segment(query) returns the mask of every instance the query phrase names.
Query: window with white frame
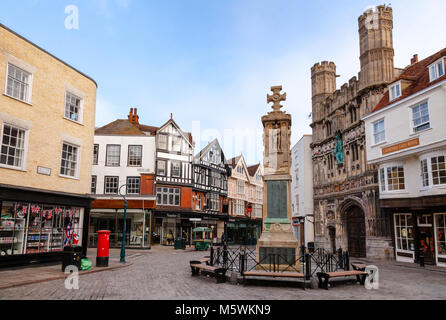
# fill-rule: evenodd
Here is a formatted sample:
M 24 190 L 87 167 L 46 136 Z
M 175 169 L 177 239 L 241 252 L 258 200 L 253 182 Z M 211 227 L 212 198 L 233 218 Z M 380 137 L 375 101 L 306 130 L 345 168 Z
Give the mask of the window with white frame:
M 397 82 L 389 87 L 389 93 L 390 101 L 392 101 L 400 97 L 402 93 L 401 92 L 401 82 Z
M 233 204 L 234 210 L 234 214 L 239 215 L 244 215 L 245 205 L 243 200 L 235 200 Z
M 94 145 L 93 156 L 93 165 L 98 165 L 98 161 L 99 149 L 99 145 L 97 144 Z
M 446 175 L 445 160 L 445 156 L 436 156 L 438 157 L 433 157 L 432 156 L 431 161 L 432 179 L 433 185 L 439 185 L 446 184 Z
M 121 145 L 107 145 L 106 148 L 106 166 L 113 166 L 115 167 L 120 166 L 120 159 Z
M 24 164 L 25 146 L 25 139 L 26 131 L 20 128 L 7 124 L 3 124 L 3 131 L 1 143 L 0 160 L 0 164 L 17 168 L 23 168 Z
M 91 194 L 96 194 L 97 182 L 97 176 L 95 175 L 92 176 L 91 187 Z
M 378 121 L 374 123 L 373 122 L 373 127 L 374 143 L 377 144 L 385 141 L 385 124 L 384 119 L 382 119 Z
M 65 111 L 65 118 L 78 122 L 82 121 L 81 120 L 80 118 L 81 110 L 81 98 L 69 92 L 66 92 Z
M 429 67 L 430 80 L 431 82 L 441 77 L 445 74 L 444 66 L 444 62 L 443 58 L 442 58 Z
M 388 165 L 390 166 L 380 167 L 380 176 L 381 192 L 388 192 L 405 190 L 405 180 L 404 165 Z
M 140 194 L 141 177 L 127 177 L 127 183 L 126 190 L 127 194 Z
M 172 136 L 172 151 L 175 152 L 181 152 L 182 139 L 181 136 Z
M 180 206 L 180 189 L 178 188 L 158 187 L 156 188 L 157 196 L 157 204 L 159 205 Z
M 425 159 L 420 162 L 421 170 L 422 183 L 423 187 L 425 187 L 429 186 L 429 174 L 428 165 L 428 161 L 429 160 Z
M 79 147 L 64 142 L 63 145 L 62 150 L 61 165 L 60 174 L 64 176 L 75 177 L 77 176 L 78 165 L 79 159 L 78 160 L 79 154 Z
M 239 194 L 244 194 L 244 185 L 245 185 L 244 181 L 237 181 L 237 190 Z
M 237 169 L 236 169 L 239 174 L 243 174 L 243 170 L 242 166 L 237 166 Z
M 181 177 L 181 162 L 177 161 L 172 161 L 171 166 L 171 171 L 172 169 L 171 176 L 174 177 Z
M 158 134 L 157 139 L 158 145 L 158 149 L 165 150 L 167 150 L 168 135 L 164 134 Z
M 220 199 L 218 194 L 211 193 L 207 193 L 206 196 L 207 210 L 218 211 L 220 210 Z
M 142 166 L 142 146 L 140 145 L 129 145 L 128 150 L 128 166 L 131 167 L 138 167 Z
M 107 194 L 118 194 L 119 186 L 119 177 L 117 176 L 105 176 L 104 181 L 104 193 Z
M 30 86 L 31 82 L 32 74 L 12 64 L 8 63 L 8 66 L 6 94 L 10 96 L 25 102 L 30 102 Z
M 413 107 L 412 106 L 412 111 L 413 131 L 415 132 L 419 132 L 430 128 L 430 119 L 428 106 L 428 102 L 426 101 L 422 103 Z
M 162 176 L 166 176 L 166 161 L 164 160 L 158 160 L 157 163 L 157 175 Z
M 394 217 L 395 232 L 395 236 L 397 251 L 401 251 L 414 252 L 413 224 L 412 214 L 395 214 Z
M 434 156 L 427 156 L 421 159 L 420 163 L 421 167 L 422 186 L 425 187 L 446 185 L 446 155 L 442 154 L 438 154 Z

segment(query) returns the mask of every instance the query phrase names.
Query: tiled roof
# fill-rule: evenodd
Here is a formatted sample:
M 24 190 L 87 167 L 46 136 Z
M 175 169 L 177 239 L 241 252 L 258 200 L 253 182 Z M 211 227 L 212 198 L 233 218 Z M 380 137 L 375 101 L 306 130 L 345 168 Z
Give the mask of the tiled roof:
M 430 79 L 428 67 L 436 61 L 445 56 L 446 56 L 446 48 L 425 59 L 414 64 L 407 66 L 398 78 L 393 81 L 393 83 L 400 80 L 406 80 L 411 82 L 410 86 L 403 90 L 402 96 L 397 99 L 390 101 L 389 94 L 388 90 L 381 100 L 375 107 L 372 112 L 373 113 L 379 111 L 387 106 L 404 99 L 433 85 L 446 79 L 446 74 L 438 79 L 434 81 L 430 82 Z
M 254 165 L 247 168 L 249 173 L 249 175 L 253 177 L 256 173 L 258 168 L 259 168 L 260 164 L 261 163 Z
M 154 134 L 158 128 L 155 127 L 138 124 L 125 119 L 119 119 L 106 125 L 95 130 L 95 135 L 125 135 L 142 136 L 146 136 L 145 132 L 152 134 Z
M 234 168 L 237 164 L 240 159 L 241 155 L 236 157 L 235 157 L 228 160 L 228 165 Z

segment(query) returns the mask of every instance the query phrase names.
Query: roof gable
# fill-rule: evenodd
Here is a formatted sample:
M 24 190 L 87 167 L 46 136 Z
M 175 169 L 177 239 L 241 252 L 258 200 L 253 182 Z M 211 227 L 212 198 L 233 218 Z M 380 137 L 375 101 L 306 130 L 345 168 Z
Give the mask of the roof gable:
M 195 161 L 198 162 L 202 161 L 212 163 L 223 166 L 227 166 L 227 161 L 217 138 L 212 141 L 206 147 L 197 154 L 194 158 Z M 211 160 L 216 160 L 218 162 L 213 161 Z M 215 158 L 213 159 L 213 157 L 217 157 Z
M 183 132 L 175 121 L 171 118 L 166 123 L 156 130 L 157 133 L 162 132 L 164 132 L 169 126 L 170 125 L 181 135 L 183 139 L 185 139 L 190 146 L 193 147 L 193 141 L 192 134 L 188 132 Z
M 446 58 L 446 48 L 423 60 L 408 66 L 403 71 L 398 78 L 395 79 L 391 84 L 395 83 L 402 80 L 411 83 L 403 91 L 401 96 L 394 100 L 390 101 L 389 91 L 386 92 L 383 97 L 373 110 L 372 113 L 376 112 L 388 106 L 411 96 L 442 81 L 446 80 L 446 74 L 439 78 L 431 82 L 428 67 L 442 58 Z
M 139 128 L 139 126 L 127 120 L 122 119 L 118 119 L 106 125 L 95 130 L 95 135 L 118 135 L 139 136 L 143 136 L 147 135 Z

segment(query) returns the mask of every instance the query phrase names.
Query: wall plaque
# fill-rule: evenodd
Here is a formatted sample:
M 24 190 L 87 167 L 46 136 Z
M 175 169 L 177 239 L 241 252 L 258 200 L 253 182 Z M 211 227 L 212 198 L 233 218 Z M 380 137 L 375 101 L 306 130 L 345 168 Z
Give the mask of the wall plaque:
M 49 168 L 38 166 L 37 169 L 37 173 L 39 174 L 46 175 L 50 176 L 51 174 L 51 169 Z
M 287 218 L 287 181 L 267 181 L 267 218 Z

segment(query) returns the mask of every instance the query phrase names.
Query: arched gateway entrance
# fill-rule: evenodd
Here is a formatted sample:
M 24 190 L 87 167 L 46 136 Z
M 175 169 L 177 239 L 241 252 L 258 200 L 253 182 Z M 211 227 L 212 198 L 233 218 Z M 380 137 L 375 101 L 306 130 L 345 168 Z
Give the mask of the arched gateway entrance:
M 365 219 L 363 210 L 359 207 L 354 205 L 350 207 L 346 210 L 347 234 L 348 240 L 348 250 L 351 257 L 360 258 L 366 258 L 366 240 Z

